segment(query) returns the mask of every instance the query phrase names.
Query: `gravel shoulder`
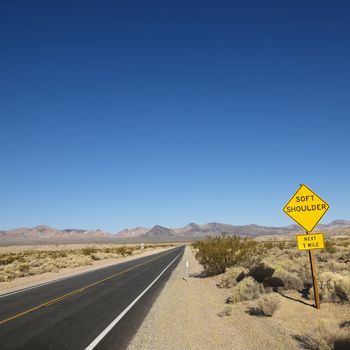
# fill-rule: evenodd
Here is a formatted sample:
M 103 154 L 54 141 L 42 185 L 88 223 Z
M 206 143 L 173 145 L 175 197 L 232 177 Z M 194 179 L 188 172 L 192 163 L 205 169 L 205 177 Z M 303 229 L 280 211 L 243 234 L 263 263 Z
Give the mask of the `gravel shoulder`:
M 224 309 L 226 299 L 229 295 L 229 290 L 217 288 L 218 277 L 203 278 L 199 277 L 203 267 L 197 263 L 190 248 L 186 247 L 184 255 L 136 334 L 129 345 L 128 350 L 168 350 L 191 349 L 201 350 L 224 349 L 236 350 L 275 349 L 301 349 L 300 344 L 295 340 L 294 336 L 303 334 L 322 324 L 338 324 L 342 321 L 350 318 L 350 310 L 349 306 L 333 304 L 323 304 L 321 310 L 316 310 L 311 304 L 305 303 L 297 294 L 289 294 L 284 297 L 279 295 L 281 302 L 281 308 L 271 317 L 259 317 L 251 315 L 247 312 L 251 304 L 247 302 L 239 303 L 232 306 L 232 315 L 227 317 L 219 317 L 218 314 Z M 189 266 L 187 270 L 186 261 Z

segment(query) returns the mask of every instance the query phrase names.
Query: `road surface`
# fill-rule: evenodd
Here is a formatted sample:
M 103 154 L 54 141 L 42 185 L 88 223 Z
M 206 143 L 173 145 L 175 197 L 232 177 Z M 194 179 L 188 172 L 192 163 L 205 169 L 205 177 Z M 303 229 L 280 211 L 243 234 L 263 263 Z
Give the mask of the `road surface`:
M 0 350 L 13 349 L 37 350 L 66 349 L 72 350 L 88 349 L 125 349 L 137 329 L 183 254 L 184 245 L 167 251 L 89 272 L 51 283 L 0 297 Z

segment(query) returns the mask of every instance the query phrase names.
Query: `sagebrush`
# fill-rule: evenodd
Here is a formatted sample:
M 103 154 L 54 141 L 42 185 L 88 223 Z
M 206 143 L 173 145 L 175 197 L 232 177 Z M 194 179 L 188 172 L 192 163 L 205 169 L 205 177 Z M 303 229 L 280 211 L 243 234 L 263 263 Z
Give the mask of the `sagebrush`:
M 315 350 L 327 350 L 346 349 L 350 349 L 350 336 L 349 332 L 345 331 L 339 327 L 332 327 L 321 324 L 317 327 L 316 327 L 302 335 L 295 336 L 295 339 L 302 345 L 304 349 Z
M 247 301 L 251 300 L 256 299 L 262 294 L 265 293 L 265 290 L 262 284 L 261 284 L 256 281 L 251 277 L 246 277 L 234 287 L 232 288 L 231 293 L 231 294 L 227 300 L 228 303 L 235 303 L 243 301 Z
M 218 287 L 223 288 L 230 288 L 236 285 L 245 277 L 246 277 L 249 272 L 249 270 L 241 266 L 237 266 L 233 267 L 230 267 L 226 269 L 224 274 L 222 275 L 221 280 L 218 284 Z
M 271 317 L 280 307 L 280 299 L 279 295 L 274 293 L 270 293 L 262 296 L 258 298 L 252 309 L 254 310 L 255 314 L 260 315 L 267 316 Z

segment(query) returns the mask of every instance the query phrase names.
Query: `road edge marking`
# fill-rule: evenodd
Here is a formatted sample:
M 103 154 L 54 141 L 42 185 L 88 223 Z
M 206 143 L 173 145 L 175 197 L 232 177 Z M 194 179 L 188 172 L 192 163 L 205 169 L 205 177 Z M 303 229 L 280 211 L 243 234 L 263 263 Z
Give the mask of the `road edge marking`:
M 123 264 L 140 259 L 149 257 L 150 256 L 170 250 L 175 248 L 173 247 L 170 248 L 163 251 L 157 252 L 153 254 L 143 256 L 139 256 L 135 255 L 134 254 L 135 258 L 127 261 L 118 261 L 110 265 L 98 267 L 96 269 L 92 269 L 87 271 L 82 271 L 72 275 L 64 276 L 54 280 L 48 281 L 33 285 L 9 292 L 1 294 L 0 295 L 0 299 L 7 297 L 30 290 L 43 286 L 59 282 L 79 276 L 90 273 L 100 270 L 109 268 L 119 264 Z
M 133 270 L 148 263 L 156 260 L 171 253 L 168 251 L 162 254 L 164 252 L 158 253 L 162 256 L 158 256 L 139 264 L 138 264 L 102 279 L 67 293 L 63 295 L 48 301 L 19 313 L 2 320 L 0 320 L 0 325 L 4 324 L 12 320 L 20 317 L 30 313 L 44 307 L 47 307 L 54 304 L 59 302 L 69 297 L 84 291 L 87 289 L 102 283 L 113 278 L 121 275 L 125 273 Z
M 130 303 L 112 322 L 84 349 L 87 350 L 93 350 L 100 342 L 113 328 L 127 313 L 137 302 L 158 280 L 166 271 L 178 258 L 183 252 L 184 252 L 185 248 L 181 250 L 181 251 L 166 267 L 141 294 Z

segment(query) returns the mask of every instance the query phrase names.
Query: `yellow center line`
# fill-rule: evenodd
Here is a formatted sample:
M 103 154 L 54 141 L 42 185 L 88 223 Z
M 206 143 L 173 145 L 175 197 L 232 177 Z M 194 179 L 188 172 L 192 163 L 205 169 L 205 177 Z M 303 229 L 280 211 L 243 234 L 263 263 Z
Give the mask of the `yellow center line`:
M 76 294 L 80 293 L 90 288 L 109 280 L 113 278 L 135 269 L 148 263 L 158 259 L 171 253 L 171 251 L 163 254 L 147 261 L 136 265 L 112 275 L 80 288 L 56 298 L 29 309 L 10 317 L 0 321 L 0 325 L 28 314 L 41 308 L 50 306 Z

